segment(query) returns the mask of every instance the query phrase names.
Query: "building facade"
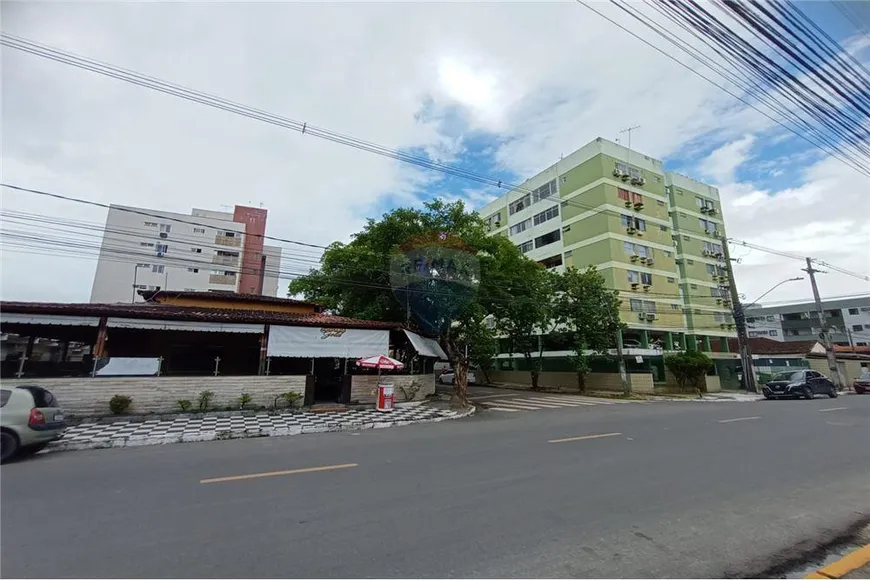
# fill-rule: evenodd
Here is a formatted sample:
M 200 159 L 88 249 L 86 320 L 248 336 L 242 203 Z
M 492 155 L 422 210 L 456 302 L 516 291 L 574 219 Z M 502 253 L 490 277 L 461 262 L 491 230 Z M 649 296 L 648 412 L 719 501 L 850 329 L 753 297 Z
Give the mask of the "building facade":
M 276 296 L 281 262 L 281 248 L 264 245 L 267 210 L 236 205 L 233 213 L 195 209 L 188 215 L 149 209 L 112 205 L 109 209 L 90 300 L 94 303 L 134 302 L 143 300 L 137 292 L 157 289 L 183 291 L 221 291 Z
M 621 318 L 627 327 L 621 338 L 629 353 L 662 351 L 692 349 L 708 352 L 727 352 L 728 338 L 735 336 L 722 241 L 725 231 L 718 189 L 689 178 L 665 171 L 661 161 L 604 139 L 598 138 L 479 210 L 492 235 L 506 235 L 528 257 L 552 269 L 596 267 L 622 299 Z
M 747 332 L 751 338 L 766 338 L 782 342 L 791 342 L 811 340 L 820 340 L 821 326 L 814 301 L 767 307 L 753 305 L 746 309 Z M 870 346 L 870 296 L 856 298 L 822 301 L 822 306 L 827 323 L 831 329 L 831 341 L 835 344 L 845 346 Z

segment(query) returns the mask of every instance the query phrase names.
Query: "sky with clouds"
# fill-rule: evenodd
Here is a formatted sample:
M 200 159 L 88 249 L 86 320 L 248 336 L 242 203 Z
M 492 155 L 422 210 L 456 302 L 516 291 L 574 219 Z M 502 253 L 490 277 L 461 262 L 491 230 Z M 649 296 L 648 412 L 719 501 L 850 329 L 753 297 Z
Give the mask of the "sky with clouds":
M 622 129 L 633 124 L 632 148 L 664 160 L 666 167 L 720 187 L 727 230 L 731 237 L 801 255 L 810 255 L 862 274 L 870 274 L 870 180 L 779 128 L 769 120 L 576 3 L 413 3 L 3 2 L 3 31 L 376 143 L 517 183 L 598 136 L 614 139 Z M 498 192 L 476 184 L 171 97 L 3 47 L 2 181 L 101 202 L 143 206 L 187 213 L 193 206 L 216 209 L 237 204 L 264 205 L 269 211 L 269 235 L 319 244 L 348 239 L 366 220 L 392 208 L 438 197 L 482 205 Z M 96 264 L 94 256 L 33 255 L 4 246 L 1 293 L 4 300 L 87 301 Z M 739 291 L 751 300 L 782 279 L 801 275 L 799 261 L 738 247 L 736 272 Z M 3 210 L 44 214 L 102 225 L 106 211 L 2 190 Z M 800 6 L 864 63 L 870 63 L 870 41 L 823 3 L 807 2 Z M 823 297 L 870 291 L 869 283 L 833 271 L 818 278 Z M 318 252 L 287 245 L 283 272 L 305 272 Z M 785 284 L 767 297 L 773 301 L 810 298 L 808 282 Z M 605 3 L 594 3 L 597 8 L 664 48 Z

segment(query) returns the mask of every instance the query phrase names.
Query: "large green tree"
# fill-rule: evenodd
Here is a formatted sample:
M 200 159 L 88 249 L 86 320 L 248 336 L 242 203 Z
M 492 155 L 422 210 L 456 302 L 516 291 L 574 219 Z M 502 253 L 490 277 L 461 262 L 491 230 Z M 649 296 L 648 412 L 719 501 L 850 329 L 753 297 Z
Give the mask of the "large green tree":
M 504 262 L 512 273 L 498 289 L 500 299 L 493 301 L 492 312 L 495 318 L 497 329 L 507 341 L 511 353 L 518 353 L 523 355 L 530 370 L 532 390 L 538 390 L 543 358 L 543 345 L 542 336 L 552 331 L 554 324 L 554 294 L 557 276 L 547 270 L 539 264 L 521 256 L 506 256 Z
M 617 292 L 607 288 L 605 279 L 593 265 L 584 270 L 569 267 L 557 280 L 556 298 L 554 302 L 554 316 L 560 332 L 566 336 L 573 352 L 571 359 L 577 373 L 579 390 L 586 391 L 586 375 L 589 371 L 589 359 L 588 352 L 604 355 L 615 342 L 617 332 L 622 326 L 619 316 L 620 301 Z
M 383 215 L 379 220 L 369 219 L 362 231 L 355 234 L 349 244 L 334 243 L 325 251 L 319 268 L 291 282 L 289 292 L 323 304 L 332 313 L 344 316 L 411 324 L 426 334 L 437 337 L 455 372 L 453 404 L 467 405 L 467 375 L 469 360 L 464 347 L 478 336 L 485 317 L 504 295 L 499 287 L 516 274 L 511 267 L 525 258 L 505 236 L 488 236 L 484 223 L 478 215 L 466 211 L 461 202 L 449 203 L 434 201 L 426 204 L 422 209 L 400 208 Z

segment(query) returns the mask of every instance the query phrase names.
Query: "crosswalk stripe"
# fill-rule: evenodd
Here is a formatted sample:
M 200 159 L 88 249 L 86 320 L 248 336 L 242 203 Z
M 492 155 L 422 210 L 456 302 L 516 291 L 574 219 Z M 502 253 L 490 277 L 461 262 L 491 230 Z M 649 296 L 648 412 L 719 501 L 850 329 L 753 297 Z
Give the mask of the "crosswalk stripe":
M 521 411 L 520 409 L 516 409 L 503 407 L 491 406 L 493 407 L 487 406 L 488 411 L 489 410 L 507 412 L 517 412 Z
M 529 404 L 550 406 L 565 407 L 574 407 L 586 404 L 570 401 L 560 401 L 543 398 L 531 398 L 523 400 L 523 401 Z
M 545 401 L 549 401 L 567 404 L 572 406 L 583 405 L 593 406 L 598 403 L 573 399 L 564 399 L 560 397 L 541 397 L 538 399 Z
M 599 398 L 581 396 L 577 396 L 567 395 L 567 396 L 579 401 L 584 401 L 593 402 L 597 404 L 609 405 L 614 404 L 628 402 L 626 401 L 616 401 Z
M 503 407 L 513 407 L 524 410 L 539 410 L 540 407 L 523 404 L 514 403 L 508 400 L 500 400 L 498 401 L 489 401 L 481 404 L 488 407 L 496 406 Z
M 559 408 L 567 406 L 575 406 L 574 404 L 556 403 L 541 401 L 537 399 L 514 399 L 523 404 L 532 405 L 539 407 L 546 408 Z

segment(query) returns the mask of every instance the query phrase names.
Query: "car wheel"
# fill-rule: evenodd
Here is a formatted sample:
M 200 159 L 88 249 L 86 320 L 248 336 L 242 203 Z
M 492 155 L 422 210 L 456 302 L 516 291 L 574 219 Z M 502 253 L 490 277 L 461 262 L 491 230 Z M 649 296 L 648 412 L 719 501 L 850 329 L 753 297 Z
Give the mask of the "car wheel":
M 768 400 L 773 400 L 773 397 L 771 395 L 765 394 L 764 393 L 764 398 Z
M 805 388 L 803 393 L 805 397 L 809 400 L 811 400 L 815 397 L 811 388 L 807 387 L 808 388 Z
M 12 459 L 17 453 L 19 449 L 19 441 L 15 433 L 9 430 L 3 429 L 0 433 L 0 463 L 4 463 Z
M 837 398 L 838 396 L 838 392 L 835 387 L 831 387 L 831 389 L 828 394 L 829 397 L 832 398 Z

